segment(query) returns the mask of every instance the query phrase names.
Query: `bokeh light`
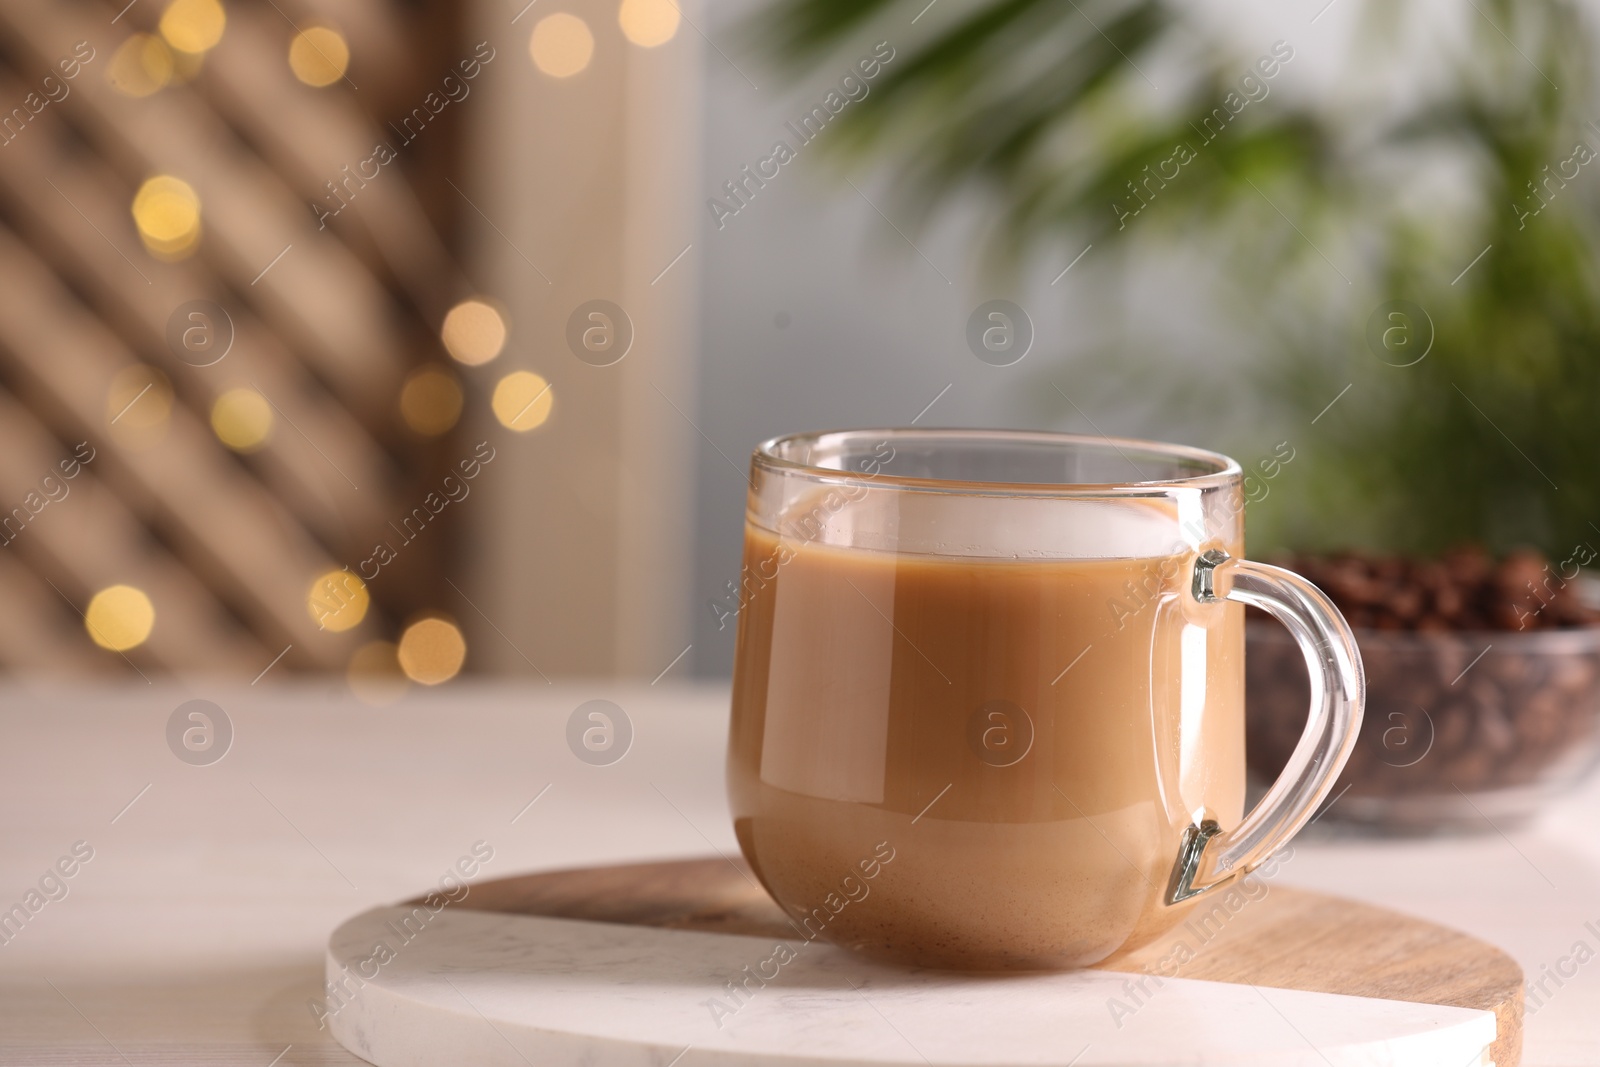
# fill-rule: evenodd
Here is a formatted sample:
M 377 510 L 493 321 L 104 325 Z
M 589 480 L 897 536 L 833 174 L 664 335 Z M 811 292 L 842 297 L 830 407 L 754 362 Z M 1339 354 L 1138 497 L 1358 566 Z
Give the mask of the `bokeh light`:
M 107 82 L 117 91 L 132 97 L 144 97 L 153 94 L 173 81 L 175 69 L 172 52 L 161 38 L 150 34 L 136 33 L 123 42 L 112 56 L 107 71 Z
M 342 632 L 352 629 L 364 620 L 370 604 L 370 596 L 364 582 L 350 570 L 334 570 L 321 575 L 312 583 L 307 598 L 308 611 L 321 628 L 333 632 Z
M 442 367 L 430 365 L 416 370 L 407 378 L 400 395 L 400 412 L 409 429 L 426 436 L 437 436 L 450 430 L 458 421 L 463 405 L 463 392 L 455 377 Z
M 518 371 L 507 375 L 498 382 L 494 390 L 491 403 L 493 412 L 502 425 L 519 432 L 529 431 L 543 424 L 549 417 L 553 404 L 553 390 L 543 376 L 527 371 Z
M 530 53 L 537 68 L 545 74 L 558 78 L 570 77 L 582 71 L 589 65 L 594 49 L 593 34 L 584 20 L 570 13 L 558 12 L 541 19 L 535 26 L 530 39 Z
M 105 414 L 107 428 L 120 445 L 137 449 L 158 443 L 165 437 L 173 410 L 174 396 L 170 381 L 162 371 L 148 364 L 132 364 L 114 375 L 107 392 Z
M 173 67 L 169 85 L 180 85 L 191 81 L 198 76 L 204 65 L 205 53 L 189 53 L 168 49 L 168 53 L 171 58 Z
M 239 452 L 251 452 L 261 448 L 267 441 L 274 425 L 274 412 L 268 401 L 255 389 L 240 387 L 224 392 L 213 404 L 210 419 L 214 433 L 229 448 Z
M 496 307 L 483 299 L 474 298 L 458 302 L 446 315 L 441 328 L 441 340 L 452 357 L 461 363 L 476 366 L 493 360 L 503 349 L 508 333 L 505 317 Z
M 461 632 L 453 623 L 441 618 L 425 618 L 407 627 L 400 639 L 397 654 L 399 665 L 408 678 L 425 685 L 437 685 L 455 676 L 461 669 L 466 653 L 466 646 Z
M 682 16 L 674 0 L 622 0 L 619 10 L 618 20 L 624 34 L 631 43 L 647 48 L 659 46 L 671 40 L 676 34 Z
M 347 682 L 353 694 L 368 706 L 385 706 L 393 703 L 403 695 L 409 683 L 399 664 L 396 644 L 386 641 L 374 641 L 363 645 L 352 655 L 346 670 Z
M 135 195 L 131 210 L 143 243 L 152 254 L 169 261 L 183 258 L 193 251 L 199 240 L 201 228 L 201 210 L 199 198 L 191 186 L 172 175 L 156 175 L 146 180 Z
M 226 23 L 226 15 L 220 0 L 171 0 L 159 21 L 159 32 L 172 48 L 188 53 L 203 53 L 215 46 L 221 39 Z
M 143 643 L 152 632 L 155 620 L 155 612 L 152 602 L 145 592 L 133 586 L 118 584 L 101 590 L 92 597 L 85 612 L 85 627 L 92 640 L 101 647 L 120 652 L 134 648 Z
M 314 87 L 325 87 L 338 81 L 345 75 L 350 57 L 348 44 L 338 32 L 328 27 L 313 26 L 297 34 L 290 43 L 288 58 L 290 67 L 295 77 L 304 84 Z

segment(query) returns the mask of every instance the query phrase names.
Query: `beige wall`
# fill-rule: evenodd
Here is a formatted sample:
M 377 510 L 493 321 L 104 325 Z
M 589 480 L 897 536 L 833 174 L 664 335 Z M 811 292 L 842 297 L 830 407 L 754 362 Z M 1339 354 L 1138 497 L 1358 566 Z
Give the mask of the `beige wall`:
M 500 451 L 469 544 L 466 592 L 478 609 L 461 613 L 478 664 L 490 670 L 551 676 L 612 674 L 653 678 L 687 645 L 693 487 L 694 359 L 697 247 L 660 275 L 695 237 L 701 40 L 686 20 L 670 42 L 650 50 L 628 43 L 617 24 L 617 0 L 544 0 L 509 25 L 517 7 L 481 3 L 472 40 L 488 39 L 499 52 L 474 117 L 465 191 L 478 210 L 463 204 L 472 241 L 468 258 L 475 282 L 509 309 L 513 328 L 506 354 L 472 375 L 483 391 L 512 369 L 530 369 L 549 380 L 555 405 L 547 423 L 528 434 L 514 434 L 489 421 L 482 431 Z M 620 364 L 597 368 L 580 361 L 565 343 L 567 319 L 578 305 L 598 297 L 623 306 L 634 326 L 634 344 Z M 537 22 L 560 10 L 584 18 L 596 39 L 593 58 L 585 71 L 564 79 L 551 78 L 532 64 L 527 44 Z

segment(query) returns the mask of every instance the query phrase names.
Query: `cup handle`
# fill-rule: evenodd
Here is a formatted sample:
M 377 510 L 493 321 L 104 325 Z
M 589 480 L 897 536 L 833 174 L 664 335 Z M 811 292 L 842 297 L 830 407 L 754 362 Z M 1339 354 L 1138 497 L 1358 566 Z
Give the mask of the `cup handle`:
M 1365 700 L 1364 670 L 1352 630 L 1333 604 L 1309 581 L 1290 571 L 1257 562 L 1235 559 L 1215 548 L 1197 556 L 1191 592 L 1199 603 L 1214 603 L 1227 599 L 1258 607 L 1286 626 L 1297 642 L 1307 664 L 1311 690 L 1309 718 L 1300 739 L 1278 779 L 1254 809 L 1233 829 L 1224 831 L 1211 819 L 1186 829 L 1164 899 L 1168 906 L 1198 896 L 1258 866 L 1299 831 L 1331 789 L 1356 742 Z

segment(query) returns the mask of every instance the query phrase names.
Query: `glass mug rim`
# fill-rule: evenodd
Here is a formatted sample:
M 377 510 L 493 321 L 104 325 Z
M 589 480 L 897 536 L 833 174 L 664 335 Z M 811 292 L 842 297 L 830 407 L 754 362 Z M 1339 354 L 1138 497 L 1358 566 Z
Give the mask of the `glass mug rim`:
M 1242 477 L 1241 465 L 1227 455 L 1202 448 L 1134 438 L 1044 430 L 932 427 L 884 427 L 809 431 L 776 436 L 760 443 L 752 452 L 751 465 L 760 470 L 789 477 L 802 477 L 821 484 L 865 485 L 936 493 L 1057 497 L 1145 496 L 1177 489 L 1203 489 L 1227 486 Z M 921 438 L 942 448 L 986 443 L 1059 450 L 1063 455 L 1092 454 L 1125 461 L 1139 471 L 1130 453 L 1154 461 L 1195 468 L 1195 473 L 1175 477 L 1117 481 L 1023 481 L 979 480 L 891 474 L 881 469 L 868 473 L 810 462 L 810 454 L 820 448 L 838 447 L 853 442 L 907 441 Z

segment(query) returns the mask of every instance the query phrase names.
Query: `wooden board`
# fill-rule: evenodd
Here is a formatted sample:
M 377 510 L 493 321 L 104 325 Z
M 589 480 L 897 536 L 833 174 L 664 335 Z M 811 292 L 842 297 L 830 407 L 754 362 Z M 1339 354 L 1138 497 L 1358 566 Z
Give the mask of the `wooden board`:
M 1457 931 L 1377 907 L 1304 890 L 1277 886 L 1236 913 L 1205 924 L 1206 906 L 1199 906 L 1183 926 L 1149 945 L 1113 956 L 1094 969 L 1137 974 L 1171 972 L 1157 969 L 1183 931 L 1196 955 L 1180 969 L 1183 978 L 1486 1010 L 1495 1013 L 1499 1029 L 1492 1050 L 1496 1067 L 1515 1067 L 1520 1063 L 1523 1015 L 1523 973 L 1514 960 L 1495 947 Z M 567 870 L 476 883 L 456 908 L 703 932 L 793 938 L 795 930 L 744 864 L 719 858 Z

